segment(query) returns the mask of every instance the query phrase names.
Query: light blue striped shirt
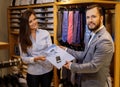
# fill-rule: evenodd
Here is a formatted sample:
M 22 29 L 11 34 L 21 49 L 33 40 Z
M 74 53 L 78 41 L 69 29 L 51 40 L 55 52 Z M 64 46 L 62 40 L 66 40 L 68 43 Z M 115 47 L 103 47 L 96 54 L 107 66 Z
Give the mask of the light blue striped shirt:
M 20 55 L 23 61 L 24 62 L 28 64 L 28 67 L 27 72 L 30 74 L 35 75 L 39 75 L 44 74 L 52 70 L 53 69 L 53 65 L 47 60 L 43 61 L 40 60 L 36 62 L 34 62 L 34 57 L 38 56 L 42 55 L 41 56 L 45 54 L 42 54 L 42 51 L 48 47 L 52 45 L 52 43 L 50 35 L 48 31 L 40 29 L 37 29 L 36 34 L 36 41 L 31 37 L 30 37 L 32 41 L 32 45 L 33 44 L 31 48 L 28 49 L 28 53 L 26 54 L 27 53 L 22 53 L 20 45 L 19 44 L 20 51 Z

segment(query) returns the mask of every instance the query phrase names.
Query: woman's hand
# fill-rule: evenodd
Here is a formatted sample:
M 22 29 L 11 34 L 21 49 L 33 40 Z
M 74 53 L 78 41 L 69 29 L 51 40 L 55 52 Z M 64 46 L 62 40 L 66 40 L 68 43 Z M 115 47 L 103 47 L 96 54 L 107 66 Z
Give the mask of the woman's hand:
M 46 60 L 45 56 L 37 56 L 39 57 L 35 57 L 34 60 L 35 62 L 39 60 L 44 61 Z
M 67 48 L 63 46 L 62 46 L 58 46 L 64 50 Z

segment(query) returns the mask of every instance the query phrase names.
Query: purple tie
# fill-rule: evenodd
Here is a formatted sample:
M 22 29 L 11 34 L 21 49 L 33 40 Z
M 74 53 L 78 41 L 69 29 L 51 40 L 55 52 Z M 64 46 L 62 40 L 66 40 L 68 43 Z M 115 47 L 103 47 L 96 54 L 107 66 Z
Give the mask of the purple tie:
M 81 24 L 81 23 L 80 19 L 81 20 L 80 16 L 82 15 L 78 13 L 78 21 L 77 19 L 78 22 L 77 27 L 77 31 L 76 40 L 76 44 L 79 44 L 80 42 L 80 34 L 81 26 L 80 28 Z
M 73 43 L 76 43 L 77 33 L 78 21 L 78 19 L 79 11 L 75 11 L 74 15 L 74 19 L 73 32 L 73 41 L 72 39 Z
M 68 11 L 64 11 L 63 13 L 63 17 L 62 28 L 62 41 L 65 42 L 67 41 L 67 37 L 68 27 Z

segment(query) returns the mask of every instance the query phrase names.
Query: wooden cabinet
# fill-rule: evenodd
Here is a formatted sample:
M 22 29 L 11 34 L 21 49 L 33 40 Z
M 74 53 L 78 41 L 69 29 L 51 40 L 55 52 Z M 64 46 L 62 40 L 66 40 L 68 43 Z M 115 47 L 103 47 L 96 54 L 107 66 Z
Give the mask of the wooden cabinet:
M 114 15 L 110 17 L 109 17 L 107 21 L 107 24 L 104 25 L 109 29 L 110 27 L 111 31 L 110 29 L 111 32 L 110 32 L 113 36 L 114 37 L 115 51 L 113 60 L 111 64 L 112 68 L 111 66 L 111 72 L 113 80 L 113 87 L 120 87 L 120 54 L 119 49 L 120 51 L 120 46 L 119 41 L 120 41 L 119 37 L 120 39 L 120 33 L 119 35 L 120 31 L 120 19 L 119 14 L 120 16 L 120 9 L 119 11 L 120 5 L 120 3 L 116 1 L 100 0 L 70 0 L 66 2 L 57 2 L 56 5 L 56 10 L 55 12 L 57 13 L 59 8 L 62 7 L 66 7 L 64 8 L 69 7 L 71 8 L 73 5 L 73 7 L 80 6 L 78 7 L 83 6 L 85 6 L 89 4 L 99 4 L 105 8 L 106 10 L 111 11 L 111 13 Z M 56 28 L 58 24 L 57 23 L 56 21 Z M 110 16 L 111 14 L 106 14 Z M 57 22 L 57 17 L 56 20 Z M 112 24 L 112 28 L 111 26 Z
M 89 4 L 93 4 L 94 3 L 99 4 L 105 7 L 105 9 L 109 10 L 113 10 L 112 11 L 114 15 L 114 22 L 110 23 L 110 21 L 108 21 L 108 26 L 106 23 L 106 27 L 109 27 L 113 30 L 111 31 L 114 37 L 115 48 L 115 52 L 114 57 L 112 63 L 112 68 L 111 70 L 113 78 L 113 87 L 119 87 L 120 85 L 120 51 L 119 53 L 120 47 L 120 43 L 119 45 L 120 39 L 120 19 L 119 14 L 120 16 L 120 9 L 119 11 L 120 5 L 120 3 L 116 1 L 94 0 L 68 0 L 70 1 L 62 2 L 58 2 L 42 4 L 32 5 L 25 6 L 21 6 L 9 7 L 8 10 L 8 28 L 9 34 L 10 52 L 10 57 L 12 58 L 17 56 L 15 55 L 19 55 L 19 52 L 15 51 L 17 50 L 17 41 L 19 30 L 19 18 L 22 12 L 26 9 L 34 9 L 36 11 L 37 17 L 39 21 L 40 27 L 41 28 L 48 30 L 50 32 L 51 36 L 53 39 L 53 43 L 58 44 L 59 44 L 58 40 L 57 39 L 57 27 L 59 24 L 57 22 L 57 14 L 58 10 L 60 7 L 71 6 L 75 5 L 76 6 L 85 6 Z M 55 67 L 54 72 L 54 86 L 57 87 L 58 87 L 59 81 L 58 83 L 57 70 Z M 113 24 L 114 27 L 111 28 L 110 24 Z
M 49 3 L 47 4 L 39 4 L 35 5 L 23 6 L 9 7 L 8 10 L 8 27 L 9 35 L 10 51 L 10 58 L 12 59 L 16 58 L 20 58 L 19 53 L 18 43 L 19 27 L 20 20 L 19 20 L 22 13 L 27 9 L 34 9 L 35 12 L 38 20 L 39 26 L 40 29 L 44 29 L 48 31 L 49 31 L 50 34 L 52 39 L 53 43 L 56 43 L 56 39 L 57 41 L 55 33 L 56 32 L 54 26 L 55 25 L 54 22 L 55 19 L 54 16 L 55 13 L 54 12 L 55 4 L 53 3 Z M 56 72 L 57 74 L 57 69 L 54 69 L 54 86 L 57 87 L 58 87 L 58 81 L 57 76 Z
M 0 42 L 0 49 L 8 49 L 9 48 L 9 44 L 6 42 Z
M 41 5 L 41 4 L 39 5 L 35 5 L 23 6 L 9 7 L 8 10 L 8 27 L 9 33 L 10 49 L 10 56 L 15 55 L 16 55 L 15 48 L 16 50 L 17 44 L 17 40 L 19 32 L 19 26 L 20 20 L 19 20 L 22 13 L 27 9 L 35 9 L 33 10 L 37 13 L 36 14 L 38 20 L 39 26 L 40 29 L 44 29 L 49 31 L 51 36 L 52 38 L 53 36 L 53 43 L 57 42 L 56 41 L 55 34 L 54 36 L 55 31 L 54 26 L 54 15 L 53 17 L 54 13 L 54 9 L 53 11 L 54 7 L 54 4 L 45 4 Z M 18 53 L 17 55 L 19 55 Z

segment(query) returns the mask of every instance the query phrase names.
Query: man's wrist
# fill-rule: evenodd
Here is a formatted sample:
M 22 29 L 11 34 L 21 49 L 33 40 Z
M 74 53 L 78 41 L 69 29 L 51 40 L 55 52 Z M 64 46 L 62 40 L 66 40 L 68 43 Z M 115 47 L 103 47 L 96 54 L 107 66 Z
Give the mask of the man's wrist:
M 69 68 L 71 71 L 71 67 L 72 63 L 70 63 Z
M 67 47 L 66 46 L 65 51 L 67 51 Z
M 34 61 L 34 57 L 30 58 L 30 60 L 31 63 L 36 61 Z

